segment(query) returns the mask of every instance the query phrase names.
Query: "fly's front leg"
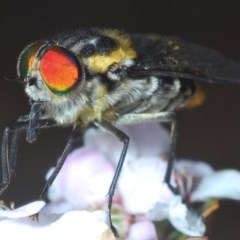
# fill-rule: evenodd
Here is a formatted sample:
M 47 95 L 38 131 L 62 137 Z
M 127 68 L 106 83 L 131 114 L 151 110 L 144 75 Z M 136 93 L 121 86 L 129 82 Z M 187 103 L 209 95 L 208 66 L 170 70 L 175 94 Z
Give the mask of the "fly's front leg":
M 15 173 L 16 167 L 17 155 L 18 149 L 18 145 L 21 131 L 21 127 L 20 129 L 16 129 L 12 134 L 12 137 L 10 145 L 9 164 L 9 170 L 10 176 L 13 176 Z
M 20 132 L 21 130 L 26 129 L 28 125 L 28 121 L 22 122 L 17 121 L 13 123 L 8 125 L 5 129 L 2 137 L 1 150 L 1 154 L 2 174 L 2 182 L 0 186 L 0 194 L 5 190 L 10 183 L 10 179 L 13 174 L 14 174 L 16 165 L 16 161 L 17 149 Z M 9 137 L 10 133 L 13 133 L 13 137 L 11 142 L 10 149 L 9 148 Z M 10 150 L 10 155 L 9 153 Z
M 29 128 L 29 115 L 25 115 L 25 116 L 18 117 L 20 118 L 16 121 L 16 129 L 15 126 L 13 131 L 13 126 L 14 124 L 14 123 L 5 128 L 9 128 L 7 127 L 12 126 L 11 128 L 11 132 L 12 136 L 9 151 L 10 149 L 9 158 L 9 170 L 10 176 L 13 176 L 15 173 L 17 156 L 18 146 L 21 131 Z M 26 139 L 28 139 L 27 136 Z
M 175 157 L 175 152 L 177 133 L 177 125 L 176 116 L 175 112 L 161 112 L 159 113 L 153 113 L 133 114 L 127 114 L 123 116 L 119 119 L 118 118 L 117 123 L 122 124 L 129 124 L 145 122 L 155 122 L 166 123 L 170 123 L 170 137 L 171 141 L 169 149 L 169 156 L 167 168 L 164 180 L 170 189 L 175 193 L 177 193 L 177 191 L 176 187 L 172 186 L 171 183 L 171 176 L 173 168 Z
M 17 121 L 8 125 L 5 129 L 2 137 L 1 150 L 1 154 L 2 176 L 2 182 L 0 185 L 0 194 L 5 190 L 10 183 L 11 178 L 12 176 L 15 172 L 16 167 L 17 151 L 20 133 L 23 130 L 27 130 L 29 126 L 29 117 L 28 115 L 26 116 L 20 117 Z M 52 127 L 52 126 L 56 125 L 54 121 L 48 120 L 38 120 L 36 127 L 36 129 Z M 10 139 L 10 134 L 12 134 L 11 142 Z M 9 145 L 9 141 L 10 143 L 10 148 Z
M 40 119 L 41 119 L 42 110 L 44 109 L 44 105 L 43 102 L 39 101 L 40 102 L 36 101 L 31 103 L 31 109 L 28 118 L 29 122 L 26 134 L 26 138 L 27 142 L 31 143 L 35 141 L 37 137 L 37 132 L 39 128 L 38 126 L 39 120 Z
M 38 102 L 36 101 L 31 103 L 31 109 L 29 115 L 24 116 L 20 117 L 17 121 L 18 123 L 22 122 L 22 124 L 26 124 L 28 125 L 22 128 L 26 129 L 26 138 L 27 142 L 31 143 L 35 141 L 37 137 L 37 132 L 39 128 L 39 126 L 40 121 L 43 128 L 43 125 L 49 125 L 49 121 L 47 124 L 42 124 L 44 123 L 42 122 L 46 120 L 40 120 L 42 111 L 43 109 L 43 102 Z M 21 130 L 22 130 L 21 127 L 15 129 L 12 134 L 13 134 L 10 147 L 10 154 L 9 169 L 9 173 L 11 177 L 15 172 L 17 155 L 18 144 Z

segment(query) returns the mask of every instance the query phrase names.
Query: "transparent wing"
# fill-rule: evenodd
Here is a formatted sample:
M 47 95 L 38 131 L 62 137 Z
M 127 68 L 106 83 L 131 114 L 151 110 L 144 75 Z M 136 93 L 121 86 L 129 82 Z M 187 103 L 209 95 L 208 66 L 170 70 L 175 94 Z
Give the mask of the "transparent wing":
M 132 76 L 147 76 L 151 75 L 167 77 L 174 77 L 192 80 L 212 82 L 225 82 L 240 83 L 240 62 L 235 61 L 225 56 L 214 50 L 190 43 L 178 38 L 165 36 L 140 34 L 133 34 L 131 37 L 133 43 L 139 54 L 138 59 L 138 64 L 131 68 L 127 69 L 128 74 Z

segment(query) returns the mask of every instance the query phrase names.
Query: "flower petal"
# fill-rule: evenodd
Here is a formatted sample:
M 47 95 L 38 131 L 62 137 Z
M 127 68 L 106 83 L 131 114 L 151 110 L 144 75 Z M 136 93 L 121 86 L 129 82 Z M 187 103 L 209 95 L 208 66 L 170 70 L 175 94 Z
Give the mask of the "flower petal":
M 154 224 L 152 222 L 148 221 L 140 221 L 142 222 L 137 222 L 133 224 L 132 224 L 130 229 L 129 234 L 126 240 L 158 240 L 158 239 Z
M 73 151 L 67 158 L 65 163 L 61 171 L 52 185 L 49 190 L 48 196 L 51 202 L 57 204 L 55 203 L 62 205 L 63 202 L 67 202 L 70 209 L 86 209 L 90 208 L 94 204 L 100 204 L 106 200 L 106 195 L 108 191 L 114 172 L 113 166 L 111 164 L 105 157 L 103 154 L 97 151 L 93 151 L 86 147 L 82 147 Z M 69 208 L 63 204 L 65 206 L 60 206 L 63 210 Z M 61 212 L 59 209 L 59 213 Z
M 14 209 L 10 209 L 2 208 L 1 206 L 0 211 L 0 220 L 4 218 L 10 218 L 14 219 L 26 217 L 33 215 L 37 213 L 44 207 L 46 203 L 43 201 L 35 201 L 18 208 Z
M 166 173 L 167 162 L 163 160 L 158 157 L 139 157 L 136 161 L 132 162 L 126 162 L 123 168 L 120 179 L 118 184 L 122 199 L 127 212 L 133 214 L 138 214 L 145 213 L 153 207 L 155 203 L 160 201 L 168 203 L 173 196 L 173 194 L 164 181 L 165 171 Z
M 205 231 L 205 226 L 203 222 L 202 223 L 202 218 L 195 212 L 189 210 L 186 205 L 182 203 L 182 201 L 181 197 L 176 195 L 168 204 L 166 203 L 157 203 L 153 209 L 147 214 L 147 218 L 150 220 L 160 221 L 164 219 L 168 219 L 175 228 L 186 235 L 191 236 L 203 236 L 203 235 Z
M 203 201 L 209 198 L 222 198 L 227 199 L 240 200 L 240 171 L 229 169 L 230 170 L 225 170 L 217 171 L 201 179 L 201 180 L 197 187 L 193 192 L 190 197 L 191 202 L 192 201 Z
M 106 240 L 116 240 L 110 228 L 102 218 L 95 214 L 85 211 L 70 211 L 62 215 L 46 215 L 39 213 L 39 222 L 32 222 L 29 218 L 19 219 L 5 219 L 0 221 L 0 233 L 1 239 L 8 240 L 20 239 L 29 240 L 55 239 L 62 240 L 68 239 L 69 237 L 73 240 L 83 239 Z
M 169 144 L 170 142 L 170 138 L 167 130 L 154 121 L 150 123 L 146 123 L 126 125 L 118 126 L 118 128 L 128 135 L 130 139 L 128 150 L 125 161 L 136 161 L 140 155 L 141 157 L 154 156 L 160 156 L 168 151 Z M 89 129 L 86 133 L 84 137 L 84 141 L 85 145 L 91 148 L 99 151 L 103 153 L 112 161 L 116 164 L 118 163 L 120 155 L 122 151 L 123 145 L 121 141 L 117 137 L 112 134 L 96 129 Z
M 69 238 L 69 233 L 71 233 L 71 240 L 87 239 L 106 240 L 116 240 L 112 232 L 107 224 L 99 216 L 93 213 L 86 211 L 71 211 L 66 213 L 60 218 L 56 221 L 50 225 L 46 232 L 47 239 L 65 239 Z
M 193 176 L 195 178 L 201 178 L 209 175 L 213 173 L 214 171 L 214 169 L 208 163 L 201 161 L 195 161 L 183 159 L 182 159 L 175 162 L 174 168 L 177 172 L 185 174 L 184 173 L 184 171 L 186 171 L 190 172 Z

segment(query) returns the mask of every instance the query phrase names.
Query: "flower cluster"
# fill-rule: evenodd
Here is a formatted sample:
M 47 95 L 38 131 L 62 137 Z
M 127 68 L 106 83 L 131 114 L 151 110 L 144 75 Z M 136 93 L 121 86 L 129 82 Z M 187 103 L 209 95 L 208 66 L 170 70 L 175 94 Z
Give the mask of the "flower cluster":
M 150 240 L 165 239 L 163 234 L 176 234 L 178 240 L 180 235 L 202 237 L 198 239 L 204 239 L 205 227 L 202 216 L 206 216 L 203 210 L 198 213 L 190 208 L 185 202 L 191 203 L 195 201 L 206 201 L 214 197 L 240 200 L 239 186 L 235 183 L 239 182 L 240 174 L 235 170 L 224 170 L 216 172 L 208 165 L 202 162 L 178 161 L 172 174 L 172 184 L 177 187 L 179 194 L 174 194 L 164 181 L 167 164 L 166 157 L 170 140 L 166 130 L 155 123 L 148 123 L 139 125 L 125 126 L 121 128 L 130 138 L 129 147 L 113 201 L 112 217 L 114 225 L 117 229 L 121 239 L 130 240 Z M 115 136 L 97 129 L 89 129 L 84 136 L 84 146 L 73 151 L 67 158 L 62 170 L 49 190 L 48 197 L 51 202 L 44 206 L 43 202 L 38 201 L 17 209 L 7 209 L 4 205 L 0 210 L 0 237 L 11 240 L 24 234 L 24 239 L 42 239 L 46 236 L 59 239 L 66 239 L 70 233 L 78 239 L 87 239 L 91 240 L 104 239 L 115 239 L 108 224 L 107 210 L 108 198 L 107 194 L 122 148 L 122 144 Z M 34 222 L 27 217 L 38 212 L 39 222 Z M 170 232 L 165 233 L 165 227 L 173 226 Z M 157 229 L 155 225 L 156 221 L 160 223 Z M 51 169 L 47 175 L 48 178 L 53 169 Z M 232 181 L 233 177 L 237 181 Z

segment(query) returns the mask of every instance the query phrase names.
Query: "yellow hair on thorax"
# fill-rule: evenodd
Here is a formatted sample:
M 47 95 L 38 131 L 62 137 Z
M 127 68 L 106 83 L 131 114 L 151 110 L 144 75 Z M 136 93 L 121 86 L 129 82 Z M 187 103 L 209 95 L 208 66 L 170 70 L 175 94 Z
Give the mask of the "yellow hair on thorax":
M 118 47 L 114 49 L 113 50 L 113 51 L 107 54 L 96 54 L 92 56 L 88 57 L 84 59 L 84 63 L 88 66 L 91 71 L 94 71 L 98 73 L 105 73 L 112 64 L 120 63 L 124 61 L 125 60 L 136 58 L 137 55 L 134 49 L 132 48 L 130 39 L 126 36 L 119 33 L 119 31 L 115 30 L 103 30 L 103 35 L 107 36 L 113 39 L 118 43 Z

